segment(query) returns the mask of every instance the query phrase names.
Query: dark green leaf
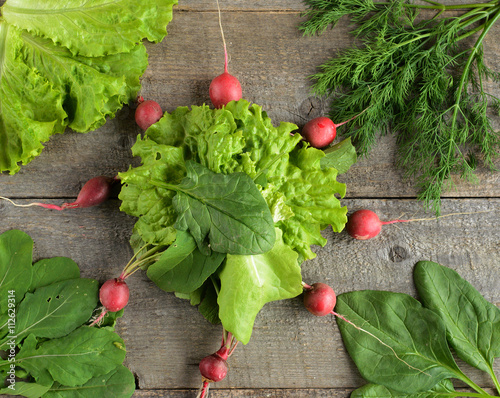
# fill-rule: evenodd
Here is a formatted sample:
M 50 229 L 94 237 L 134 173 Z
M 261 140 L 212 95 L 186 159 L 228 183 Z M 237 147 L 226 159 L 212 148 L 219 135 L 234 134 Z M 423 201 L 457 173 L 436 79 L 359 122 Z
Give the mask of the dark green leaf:
M 16 364 L 28 371 L 35 379 L 48 370 L 54 381 L 67 386 L 76 386 L 84 384 L 93 377 L 102 375 L 111 371 L 123 362 L 126 353 L 124 348 L 123 341 L 117 334 L 110 330 L 86 326 L 82 326 L 66 336 L 57 339 L 53 339 L 43 342 L 36 346 L 36 339 L 32 334 L 27 338 L 16 357 Z
M 451 393 L 455 392 L 452 382 L 448 379 L 446 379 L 439 383 L 429 391 L 412 393 L 401 393 L 390 389 L 384 386 L 375 384 L 368 384 L 352 392 L 349 398 L 449 398 Z
M 173 291 L 181 293 L 190 293 L 199 288 L 212 273 L 216 271 L 225 258 L 224 253 L 213 252 L 208 256 L 201 253 L 198 248 L 194 239 L 189 232 L 183 231 L 178 231 L 176 240 L 162 255 L 159 260 L 150 266 L 147 271 L 147 275 L 157 286 L 166 291 Z
M 120 365 L 109 373 L 95 377 L 90 380 L 82 386 L 70 387 L 65 386 L 55 383 L 48 393 L 43 396 L 43 398 L 127 398 L 132 396 L 135 390 L 135 382 L 134 375 L 124 366 Z
M 445 326 L 439 317 L 432 311 L 425 308 L 416 300 L 409 295 L 382 291 L 356 291 L 339 295 L 336 307 L 336 311 L 344 316 L 350 321 L 373 335 L 361 331 L 341 319 L 337 321 L 347 350 L 364 378 L 372 383 L 380 384 L 400 392 L 411 393 L 427 391 L 444 379 L 463 376 L 452 356 L 447 344 Z
M 221 322 L 219 316 L 219 306 L 217 301 L 218 297 L 217 291 L 216 291 L 212 282 L 208 281 L 205 285 L 198 308 L 199 312 L 212 324 L 220 324 Z
M 43 259 L 33 265 L 33 279 L 29 290 L 32 292 L 37 288 L 46 286 L 53 283 L 71 279 L 75 279 L 80 277 L 80 271 L 78 266 L 72 259 L 65 257 L 53 257 L 55 258 Z
M 212 250 L 216 252 L 247 255 L 264 253 L 272 248 L 275 240 L 274 222 L 266 202 L 254 182 L 247 174 L 240 172 L 227 175 L 216 173 L 197 163 L 186 161 L 187 176 L 176 189 L 177 193 L 173 200 L 174 207 L 178 214 L 176 228 L 182 230 L 188 230 L 196 241 L 201 252 L 207 254 Z
M 326 156 L 321 159 L 320 163 L 322 168 L 326 168 L 331 167 L 336 168 L 339 174 L 346 173 L 352 165 L 357 162 L 357 155 L 355 147 L 352 145 L 350 136 L 339 143 L 332 146 L 324 150 Z
M 468 282 L 461 277 L 456 271 L 433 262 L 421 261 L 415 266 L 414 278 L 417 289 L 424 305 L 438 314 L 443 320 L 446 326 L 449 343 L 455 350 L 459 357 L 471 365 L 492 375 L 493 371 L 492 367 L 494 359 L 500 356 L 500 309 L 483 298 L 479 292 Z
M 9 296 L 14 297 L 14 302 L 10 301 L 11 305 L 16 305 L 22 300 L 30 285 L 32 277 L 32 258 L 33 240 L 25 233 L 18 230 L 10 230 L 0 235 L 0 314 L 4 314 L 8 311 L 9 303 Z M 9 291 L 14 293 L 10 296 Z

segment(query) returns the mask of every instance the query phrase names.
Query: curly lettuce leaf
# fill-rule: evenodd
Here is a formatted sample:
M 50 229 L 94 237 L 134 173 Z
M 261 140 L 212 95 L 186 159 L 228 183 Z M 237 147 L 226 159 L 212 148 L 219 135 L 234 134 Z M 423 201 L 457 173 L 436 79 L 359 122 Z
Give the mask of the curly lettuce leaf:
M 177 0 L 147 2 L 135 1 L 84 1 L 70 0 L 65 2 L 24 0 L 9 0 L 0 8 L 2 16 L 0 20 L 0 172 L 7 171 L 11 174 L 18 172 L 21 164 L 27 164 L 41 153 L 44 144 L 54 134 L 63 133 L 67 126 L 77 132 L 88 132 L 101 126 L 125 104 L 135 99 L 140 88 L 140 79 L 147 66 L 147 52 L 141 40 L 145 38 L 154 41 L 160 41 L 166 34 L 165 27 L 172 17 L 172 8 Z
M 257 182 L 262 183 L 261 192 L 266 200 L 276 225 L 283 230 L 283 240 L 304 259 L 314 258 L 315 254 L 310 250 L 310 245 L 324 245 L 326 241 L 319 232 L 329 224 L 336 231 L 341 231 L 347 221 L 347 209 L 341 206 L 339 198 L 345 196 L 345 185 L 336 181 L 337 169 L 320 166 L 320 160 L 325 156 L 323 151 L 299 144 L 301 136 L 290 133 L 298 128 L 294 124 L 281 122 L 277 128 L 261 107 L 244 100 L 229 103 L 224 109 L 211 109 L 207 106 L 180 107 L 171 113 L 166 113 L 161 120 L 146 131 L 144 138 L 139 137 L 133 148 L 133 154 L 141 156 L 143 165 L 120 174 L 124 185 L 120 194 L 123 211 L 139 218 L 135 228 L 146 244 L 171 244 L 175 239 L 175 214 L 172 204 L 172 192 L 155 186 L 147 180 L 153 177 L 171 183 L 178 183 L 185 174 L 185 161 L 193 160 L 218 173 L 244 172 Z

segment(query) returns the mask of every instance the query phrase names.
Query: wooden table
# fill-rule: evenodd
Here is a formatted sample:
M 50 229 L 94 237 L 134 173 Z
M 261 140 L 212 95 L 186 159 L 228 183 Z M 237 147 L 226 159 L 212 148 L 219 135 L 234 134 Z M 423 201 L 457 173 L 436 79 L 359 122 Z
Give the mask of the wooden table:
M 441 213 L 494 211 L 384 227 L 382 235 L 370 241 L 355 241 L 345 233 L 335 234 L 326 228 L 327 246 L 314 248 L 317 258 L 302 265 L 304 282 L 328 282 L 338 293 L 362 289 L 379 289 L 415 294 L 411 271 L 418 260 L 432 260 L 455 269 L 468 280 L 491 302 L 500 305 L 500 211 L 500 176 L 481 169 L 478 173 L 480 184 L 475 186 L 454 178 L 455 187 L 444 194 Z M 328 102 L 310 95 L 310 82 L 306 77 L 337 51 L 353 43 L 346 20 L 320 37 L 303 37 L 297 29 L 304 6 L 300 0 L 249 1 L 239 0 L 221 0 L 222 18 L 230 59 L 230 71 L 242 81 L 244 97 L 263 106 L 274 122 L 287 121 L 302 125 L 310 118 L 326 114 Z M 258 316 L 250 344 L 239 346 L 230 360 L 230 372 L 225 380 L 212 386 L 212 397 L 328 397 L 333 398 L 348 397 L 350 392 L 365 383 L 345 351 L 334 317 L 315 318 L 306 312 L 299 298 L 267 304 Z M 191 304 L 155 287 L 144 274 L 137 274 L 130 279 L 131 298 L 124 317 L 119 321 L 118 332 L 125 340 L 128 351 L 126 364 L 136 376 L 137 388 L 136 397 L 194 397 L 200 383 L 198 360 L 219 348 L 221 327 L 208 324 Z M 75 198 L 84 182 L 96 175 L 115 175 L 138 161 L 132 158 L 130 149 L 139 131 L 134 122 L 132 109 L 125 107 L 114 119 L 98 130 L 87 134 L 68 133 L 52 138 L 41 155 L 15 175 L 0 175 L 0 195 L 12 198 L 18 202 L 47 201 L 59 204 Z M 82 276 L 104 280 L 117 276 L 132 254 L 128 241 L 135 220 L 119 211 L 119 200 L 112 200 L 96 208 L 59 212 L 35 208 L 17 208 L 0 201 L 0 232 L 15 228 L 24 230 L 35 240 L 35 258 L 66 256 L 73 258 L 82 269 Z M 223 70 L 223 49 L 219 30 L 216 2 L 211 0 L 190 0 L 177 6 L 165 40 L 160 44 L 147 46 L 151 62 L 143 78 L 142 96 L 158 101 L 166 112 L 183 105 L 198 105 L 209 102 L 208 89 L 211 79 Z M 395 166 L 395 138 L 386 135 L 368 157 L 361 159 L 340 181 L 347 183 L 347 195 L 343 202 L 350 211 L 368 207 L 379 213 L 382 219 L 405 217 L 431 217 L 415 199 L 416 191 Z M 499 44 L 500 26 L 496 26 L 484 43 L 486 57 L 494 69 L 500 70 Z M 492 384 L 478 372 L 470 371 L 482 387 L 491 388 Z M 500 374 L 500 365 L 497 361 L 496 372 Z M 500 127 L 498 116 L 493 122 Z

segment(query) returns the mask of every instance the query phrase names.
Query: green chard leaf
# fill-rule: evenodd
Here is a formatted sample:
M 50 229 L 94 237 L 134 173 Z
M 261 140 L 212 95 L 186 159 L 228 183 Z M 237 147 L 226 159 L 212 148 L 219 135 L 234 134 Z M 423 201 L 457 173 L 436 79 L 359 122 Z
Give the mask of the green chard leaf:
M 67 387 L 56 382 L 42 398 L 127 398 L 132 396 L 135 390 L 135 378 L 131 371 L 123 365 L 120 365 L 108 373 L 92 378 L 86 383 L 80 386 Z
M 473 366 L 494 376 L 493 367 L 494 359 L 500 356 L 500 309 L 486 300 L 482 296 L 470 283 L 465 280 L 454 270 L 429 261 L 422 261 L 416 264 L 414 272 L 414 280 L 420 297 L 424 305 L 439 315 L 443 320 L 446 326 L 448 341 L 460 358 Z
M 7 171 L 14 175 L 20 168 L 19 163 L 26 164 L 41 153 L 44 143 L 54 134 L 63 133 L 67 126 L 77 132 L 87 132 L 103 125 L 108 117 L 112 117 L 125 104 L 135 99 L 140 87 L 140 78 L 147 66 L 147 52 L 141 40 L 145 38 L 154 41 L 160 41 L 166 34 L 165 27 L 172 18 L 172 8 L 177 0 L 131 1 L 120 0 L 111 2 L 100 0 L 88 1 L 70 0 L 66 2 L 25 0 L 9 0 L 1 6 L 0 35 L 0 172 Z
M 270 301 L 285 299 L 298 296 L 302 291 L 302 284 L 301 270 L 297 260 L 299 255 L 283 242 L 281 229 L 276 228 L 276 242 L 272 250 L 260 255 L 227 255 L 227 260 L 220 272 L 220 278 L 221 286 L 218 298 L 219 310 L 219 316 L 225 329 L 232 333 L 238 341 L 247 344 L 250 338 L 255 318 L 263 306 Z
M 173 200 L 173 205 L 178 215 L 175 226 L 178 230 L 188 230 L 194 238 L 201 252 L 207 256 L 211 250 L 218 252 L 245 255 L 260 254 L 272 249 L 275 239 L 274 222 L 266 202 L 252 179 L 246 173 L 234 173 L 226 175 L 213 172 L 197 163 L 188 160 L 186 164 L 187 170 L 187 177 L 175 189 L 177 193 Z
M 198 248 L 194 239 L 188 232 L 182 231 L 178 231 L 176 240 L 168 249 L 164 251 L 159 259 L 148 268 L 147 275 L 158 287 L 165 291 L 181 293 L 191 293 L 200 287 L 210 275 L 214 273 L 225 259 L 225 255 L 217 252 L 213 252 L 208 256 L 201 253 Z
M 350 322 L 361 327 L 372 335 L 360 330 L 340 319 L 337 320 L 345 346 L 363 377 L 368 381 L 406 394 L 428 391 L 442 381 L 453 377 L 463 379 L 463 375 L 454 360 L 447 343 L 445 326 L 440 317 L 432 311 L 423 307 L 418 301 L 406 294 L 378 291 L 356 291 L 339 295 L 335 311 L 346 317 Z
M 36 379 L 47 371 L 49 372 L 54 381 L 66 386 L 77 386 L 86 383 L 93 377 L 108 373 L 122 363 L 125 357 L 125 351 L 122 339 L 111 330 L 82 326 L 71 333 L 61 338 L 48 340 L 37 345 L 37 341 L 33 334 L 28 337 L 16 357 L 16 364 L 26 370 Z

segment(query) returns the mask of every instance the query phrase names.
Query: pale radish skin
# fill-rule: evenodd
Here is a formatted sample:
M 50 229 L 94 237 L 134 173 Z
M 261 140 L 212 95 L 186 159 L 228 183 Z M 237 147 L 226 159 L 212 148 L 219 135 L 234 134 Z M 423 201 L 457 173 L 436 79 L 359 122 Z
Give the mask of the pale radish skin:
M 219 24 L 223 42 L 225 60 L 224 67 L 224 72 L 213 79 L 209 88 L 209 94 L 211 101 L 215 108 L 220 108 L 232 101 L 239 101 L 242 97 L 242 89 L 239 80 L 228 72 L 228 58 L 227 49 L 221 22 L 221 14 L 218 0 L 217 1 L 219 20 Z
M 232 334 L 224 330 L 221 346 L 217 352 L 205 357 L 200 361 L 199 366 L 203 384 L 196 398 L 207 398 L 208 396 L 210 383 L 217 382 L 223 380 L 226 376 L 229 368 L 226 360 L 232 355 L 238 343 Z
M 358 240 L 367 240 L 376 237 L 380 232 L 383 225 L 386 225 L 403 222 L 426 221 L 436 220 L 440 218 L 451 216 L 474 214 L 481 213 L 490 211 L 484 211 L 460 213 L 453 213 L 445 215 L 442 215 L 431 218 L 407 219 L 398 219 L 387 221 L 381 221 L 376 213 L 367 209 L 362 209 L 356 211 L 349 216 L 345 227 L 348 234 L 352 237 Z
M 23 205 L 16 204 L 11 199 L 0 196 L 0 199 L 7 200 L 15 206 L 18 207 L 25 207 L 38 206 L 43 208 L 61 211 L 65 209 L 84 208 L 95 206 L 105 202 L 109 197 L 111 193 L 113 185 L 117 178 L 113 178 L 104 176 L 98 176 L 87 181 L 81 189 L 75 201 L 70 203 L 65 203 L 61 206 L 50 204 L 36 202 Z
M 137 124 L 141 129 L 145 131 L 152 125 L 159 121 L 163 117 L 163 112 L 161 107 L 156 101 L 150 100 L 145 100 L 141 95 L 138 99 L 138 105 L 135 112 L 135 120 Z

